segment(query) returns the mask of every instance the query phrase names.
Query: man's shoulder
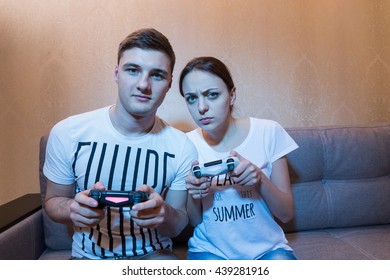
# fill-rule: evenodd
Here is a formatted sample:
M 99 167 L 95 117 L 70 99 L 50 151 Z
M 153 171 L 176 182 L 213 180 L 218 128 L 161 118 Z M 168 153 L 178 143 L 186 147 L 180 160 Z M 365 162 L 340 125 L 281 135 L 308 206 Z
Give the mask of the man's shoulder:
M 52 128 L 50 134 L 53 135 L 58 135 L 58 137 L 69 137 L 72 135 L 88 133 L 87 131 L 90 131 L 98 128 L 105 123 L 104 119 L 107 118 L 106 111 L 107 113 L 109 107 L 106 107 L 70 116 L 56 123 Z
M 200 128 L 196 128 L 192 130 L 187 132 L 186 134 L 189 139 L 193 142 L 196 142 L 201 140 L 202 139 L 203 139 L 202 135 L 201 130 Z
M 89 122 L 94 122 L 99 121 L 100 118 L 104 118 L 105 117 L 109 107 L 105 107 L 101 108 L 73 115 L 70 116 L 58 122 L 55 126 L 66 126 L 70 125 L 81 124 L 81 125 L 86 124 Z
M 108 113 L 109 107 L 102 107 L 104 108 L 100 108 L 85 112 L 73 115 L 69 117 L 68 118 L 68 119 L 73 120 L 87 120 L 91 119 L 94 120 L 100 117 L 105 117 Z
M 160 118 L 159 117 L 156 121 L 160 123 L 154 127 L 159 127 L 157 130 L 161 140 L 170 146 L 173 146 L 178 149 L 182 149 L 183 148 L 192 150 L 193 148 L 194 150 L 193 144 L 190 140 L 186 132 L 183 131 L 169 124 Z
M 170 124 L 164 120 L 157 116 L 156 117 L 156 121 L 155 130 L 158 131 L 172 134 L 178 137 L 182 137 L 185 138 L 187 137 L 185 132 L 182 131 Z

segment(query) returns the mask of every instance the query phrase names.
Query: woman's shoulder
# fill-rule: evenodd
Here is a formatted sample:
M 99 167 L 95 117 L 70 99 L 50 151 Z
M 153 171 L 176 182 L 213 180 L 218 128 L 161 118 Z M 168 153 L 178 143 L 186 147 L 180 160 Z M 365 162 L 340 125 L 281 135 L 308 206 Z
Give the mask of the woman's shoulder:
M 281 126 L 277 121 L 269 119 L 264 119 L 260 118 L 250 117 L 249 120 L 250 118 L 251 125 L 255 125 L 261 127 L 276 127 Z

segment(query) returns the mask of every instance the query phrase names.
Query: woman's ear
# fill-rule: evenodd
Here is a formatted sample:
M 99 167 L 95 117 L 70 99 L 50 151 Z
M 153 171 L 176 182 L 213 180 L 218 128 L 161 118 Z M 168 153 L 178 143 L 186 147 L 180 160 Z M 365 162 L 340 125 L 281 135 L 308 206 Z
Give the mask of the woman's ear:
M 233 107 L 234 104 L 236 99 L 236 87 L 233 87 L 230 93 L 230 107 Z

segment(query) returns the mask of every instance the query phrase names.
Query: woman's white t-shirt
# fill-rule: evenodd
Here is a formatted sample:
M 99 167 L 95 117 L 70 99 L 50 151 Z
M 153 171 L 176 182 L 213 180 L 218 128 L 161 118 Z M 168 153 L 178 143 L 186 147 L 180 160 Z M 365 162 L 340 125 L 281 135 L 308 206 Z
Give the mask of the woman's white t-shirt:
M 203 215 L 203 221 L 195 228 L 193 236 L 189 241 L 189 252 L 208 252 L 226 259 L 257 259 L 269 251 L 279 248 L 291 249 L 288 245 L 283 231 L 274 219 L 260 193 L 259 186 L 246 187 L 235 184 L 228 174 L 223 174 L 213 178 L 210 195 L 202 199 Z M 272 163 L 299 147 L 279 123 L 269 120 L 250 118 L 250 130 L 245 140 L 234 150 L 247 159 L 261 168 L 266 176 L 270 177 L 272 170 Z M 199 162 L 203 163 L 228 157 L 230 152 L 221 153 L 214 150 L 206 143 L 199 128 L 187 133 L 187 134 L 198 150 Z

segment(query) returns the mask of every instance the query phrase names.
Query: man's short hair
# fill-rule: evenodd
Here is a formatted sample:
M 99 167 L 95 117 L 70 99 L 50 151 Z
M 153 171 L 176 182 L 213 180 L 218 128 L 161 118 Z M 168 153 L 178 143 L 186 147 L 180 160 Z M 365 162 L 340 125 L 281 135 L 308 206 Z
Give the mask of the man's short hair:
M 171 45 L 169 41 L 163 34 L 156 30 L 152 28 L 144 28 L 146 29 L 141 29 L 134 32 L 129 35 L 120 43 L 118 51 L 118 65 L 124 51 L 134 48 L 139 48 L 145 50 L 151 50 L 160 51 L 166 54 L 169 58 L 171 66 L 171 73 L 173 73 L 176 57 L 175 59 L 175 54 Z

